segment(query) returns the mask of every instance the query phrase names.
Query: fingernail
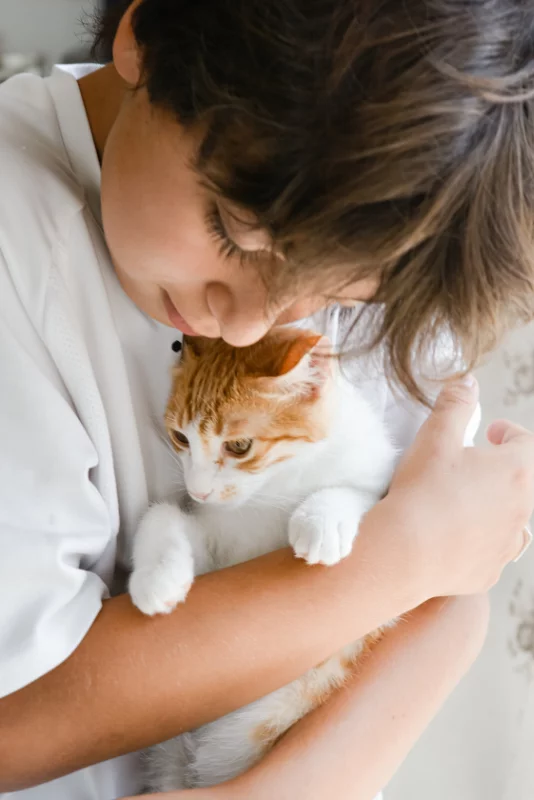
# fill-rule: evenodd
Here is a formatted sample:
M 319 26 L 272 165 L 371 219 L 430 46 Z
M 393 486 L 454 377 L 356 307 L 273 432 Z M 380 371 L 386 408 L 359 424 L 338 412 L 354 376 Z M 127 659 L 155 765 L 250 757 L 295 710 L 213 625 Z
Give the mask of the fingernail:
M 459 383 L 464 386 L 468 388 L 474 388 L 477 382 L 475 377 L 470 373 L 469 373 L 459 379 Z

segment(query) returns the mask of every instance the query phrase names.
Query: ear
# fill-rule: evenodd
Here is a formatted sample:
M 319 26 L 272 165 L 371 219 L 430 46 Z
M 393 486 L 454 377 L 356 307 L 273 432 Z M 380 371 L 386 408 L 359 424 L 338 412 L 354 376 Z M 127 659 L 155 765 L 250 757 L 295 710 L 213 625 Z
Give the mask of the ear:
M 140 50 L 135 37 L 132 26 L 132 18 L 135 11 L 141 0 L 135 0 L 130 5 L 121 19 L 113 45 L 113 61 L 115 68 L 122 79 L 128 84 L 133 87 L 138 86 L 141 78 L 141 57 Z
M 305 396 L 312 398 L 319 396 L 331 372 L 331 344 L 325 336 L 307 331 L 302 331 L 288 342 L 282 352 L 282 356 L 271 376 L 256 378 L 257 386 L 262 392 L 270 394 L 287 394 Z

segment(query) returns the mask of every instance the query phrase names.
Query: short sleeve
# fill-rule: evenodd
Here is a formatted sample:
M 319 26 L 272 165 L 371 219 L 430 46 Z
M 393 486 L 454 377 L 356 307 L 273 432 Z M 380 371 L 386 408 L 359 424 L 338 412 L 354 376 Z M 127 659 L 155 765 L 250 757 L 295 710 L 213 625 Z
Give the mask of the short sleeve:
M 0 696 L 8 695 L 40 677 L 64 661 L 76 649 L 99 612 L 108 588 L 97 565 L 109 559 L 109 551 L 113 546 L 109 516 L 105 503 L 91 480 L 91 472 L 97 467 L 98 459 L 94 446 L 77 416 L 61 378 L 38 332 L 35 319 L 30 318 L 20 299 L 0 254 L 0 673 Z

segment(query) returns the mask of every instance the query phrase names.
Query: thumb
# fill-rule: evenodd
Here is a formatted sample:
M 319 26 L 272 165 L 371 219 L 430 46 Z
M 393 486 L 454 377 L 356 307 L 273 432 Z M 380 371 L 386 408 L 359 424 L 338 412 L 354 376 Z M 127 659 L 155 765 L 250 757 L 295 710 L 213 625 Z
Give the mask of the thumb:
M 446 442 L 453 447 L 463 447 L 467 428 L 474 415 L 478 400 L 478 383 L 472 375 L 468 375 L 464 378 L 452 381 L 443 388 L 427 421 L 426 425 L 432 430 L 434 434 L 444 438 Z

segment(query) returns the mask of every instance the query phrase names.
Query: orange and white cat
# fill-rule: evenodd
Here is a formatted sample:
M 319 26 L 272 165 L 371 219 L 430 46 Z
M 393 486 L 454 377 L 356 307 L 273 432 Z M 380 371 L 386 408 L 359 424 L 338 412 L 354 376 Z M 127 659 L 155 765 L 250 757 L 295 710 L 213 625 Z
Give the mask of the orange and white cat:
M 289 545 L 310 564 L 332 565 L 349 555 L 363 515 L 385 494 L 392 475 L 396 453 L 379 415 L 340 372 L 335 359 L 324 357 L 328 343 L 319 335 L 296 329 L 281 328 L 251 347 L 236 350 L 220 340 L 193 340 L 186 345 L 175 374 L 166 416 L 167 431 L 182 464 L 186 490 L 193 501 L 189 509 L 162 503 L 151 508 L 141 522 L 134 544 L 134 567 L 129 586 L 134 604 L 146 614 L 166 613 L 185 600 L 196 575 L 235 564 Z M 322 701 L 347 678 L 366 643 L 362 640 L 349 646 L 296 681 L 242 709 L 155 748 L 149 754 L 152 791 L 215 785 L 239 774 L 256 762 L 283 732 Z

